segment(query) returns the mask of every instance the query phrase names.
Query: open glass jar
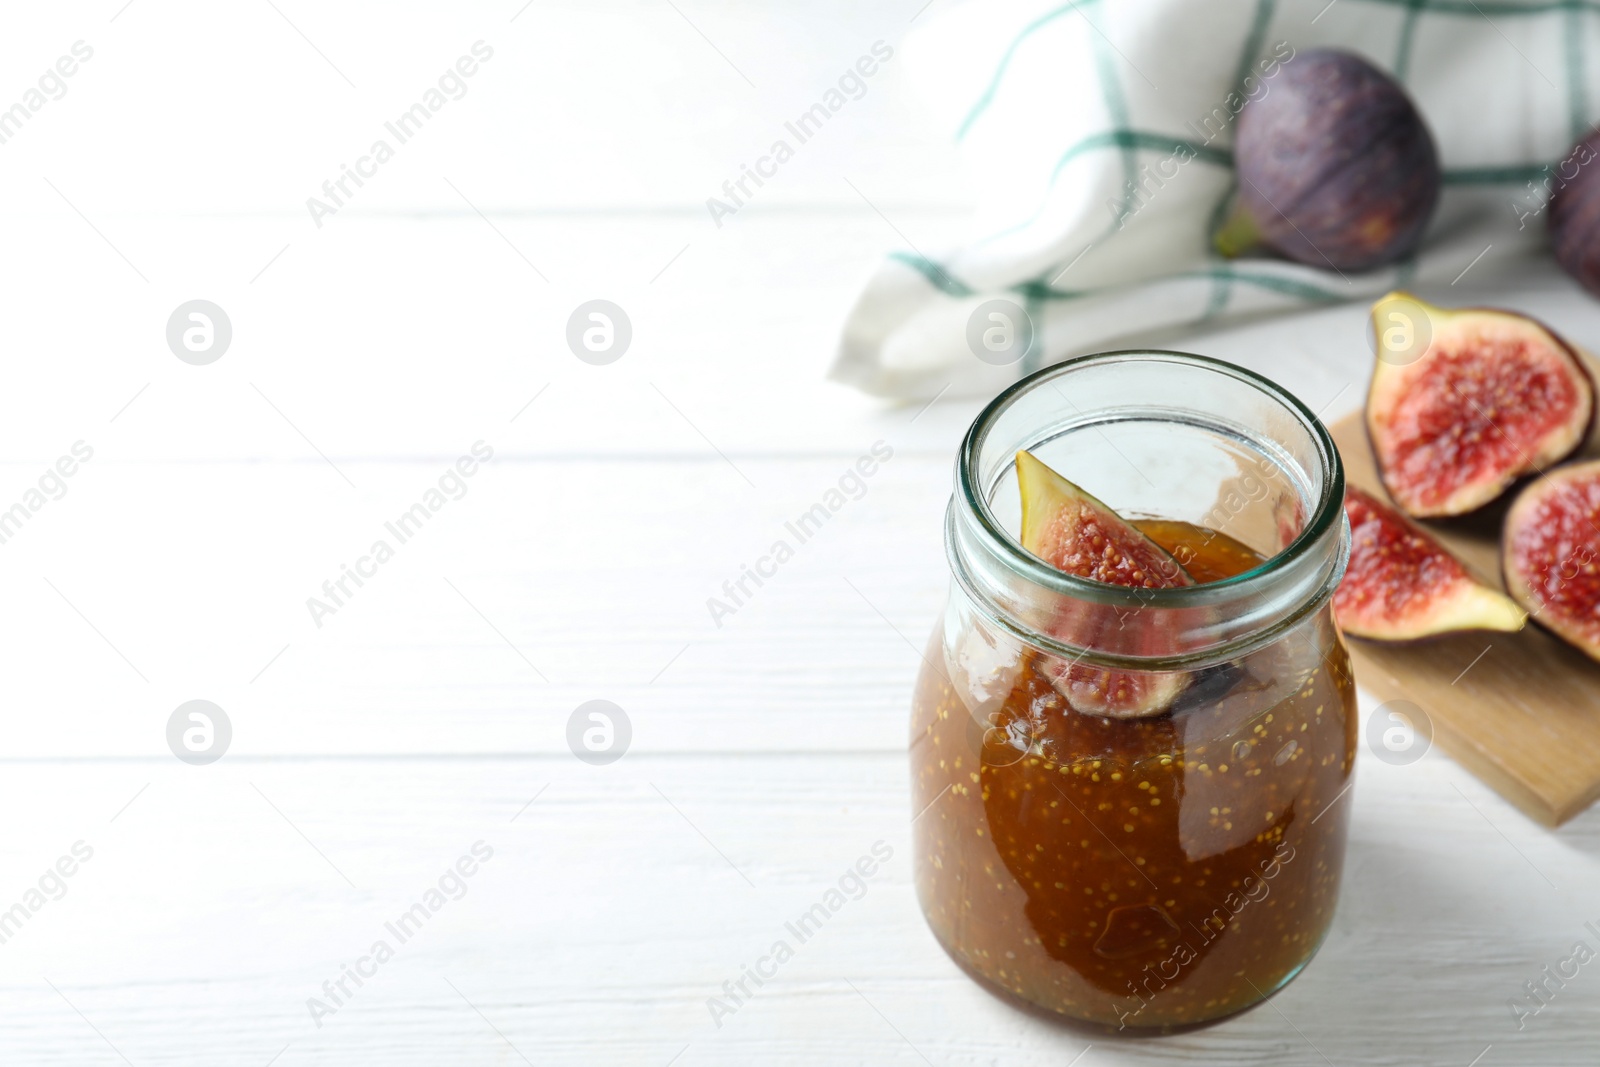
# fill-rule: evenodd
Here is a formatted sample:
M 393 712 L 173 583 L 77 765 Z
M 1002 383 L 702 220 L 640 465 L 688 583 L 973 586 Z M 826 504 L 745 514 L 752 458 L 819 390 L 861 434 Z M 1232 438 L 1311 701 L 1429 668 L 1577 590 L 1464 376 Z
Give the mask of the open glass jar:
M 921 905 L 936 936 L 959 965 L 990 986 L 1052 1013 L 1115 1029 L 1172 1029 L 1226 1016 L 1264 999 L 1294 976 L 1316 951 L 1331 923 L 1343 863 L 1357 727 L 1354 684 L 1328 604 L 1349 555 L 1340 458 L 1322 423 L 1288 392 L 1241 368 L 1205 357 L 1165 352 L 1118 352 L 1077 359 L 1033 374 L 997 397 L 978 417 L 962 445 L 945 532 L 953 585 L 914 695 L 911 741 L 916 878 Z M 1224 544 L 1247 557 L 1229 576 L 1181 588 L 1134 589 L 1074 578 L 1030 554 L 1019 544 L 1020 502 L 1013 460 L 1019 448 L 1029 452 L 1142 528 L 1182 531 L 1168 550 L 1197 569 Z M 1075 704 L 1063 663 L 1077 676 L 1163 681 L 1147 690 L 1177 693 L 1166 705 L 1125 718 L 1092 713 Z

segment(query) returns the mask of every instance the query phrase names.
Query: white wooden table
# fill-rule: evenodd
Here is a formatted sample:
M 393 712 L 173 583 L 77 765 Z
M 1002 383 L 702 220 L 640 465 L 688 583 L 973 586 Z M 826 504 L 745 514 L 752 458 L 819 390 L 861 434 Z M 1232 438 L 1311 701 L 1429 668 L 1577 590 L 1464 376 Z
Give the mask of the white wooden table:
M 0 549 L 5 658 L 0 905 L 30 912 L 0 945 L 0 1064 L 1138 1064 L 1592 1064 L 1600 1032 L 1600 963 L 1583 968 L 1520 1033 L 1506 1004 L 1600 922 L 1600 812 L 1540 830 L 1437 752 L 1403 769 L 1362 758 L 1344 895 L 1331 938 L 1308 970 L 1270 1004 L 1196 1034 L 1128 1042 L 1088 1036 L 1016 1012 L 963 978 L 926 932 L 910 884 L 905 706 L 921 643 L 946 591 L 940 532 L 954 445 L 979 403 L 888 410 L 822 380 L 842 313 L 880 254 L 907 241 L 932 249 L 959 233 L 967 197 L 941 133 L 922 126 L 893 65 L 735 218 L 716 228 L 702 203 L 876 40 L 899 41 L 921 0 L 856 6 L 500 2 L 453 9 L 110 0 L 13 16 L 0 56 L 16 94 L 81 38 L 95 55 L 0 151 L 6 374 L 0 402 L 0 511 L 81 440 L 94 454 Z M 1332 418 L 1359 404 L 1367 359 L 1357 306 L 1163 343 L 1236 360 L 1274 376 Z M 480 38 L 495 56 L 338 214 L 316 228 L 303 204 Z M 719 628 L 705 605 L 877 440 L 894 456 L 847 507 Z M 878 841 L 894 851 L 877 876 L 735 1014 L 715 1021 L 707 1005 Z M 479 440 L 495 456 L 319 628 L 305 607 Z M 1546 267 L 1510 278 L 1469 277 L 1448 297 L 1514 302 L 1600 347 L 1600 312 Z M 627 309 L 635 339 L 616 364 L 584 365 L 562 341 L 571 309 L 598 296 Z M 174 307 L 197 297 L 224 307 L 235 335 L 222 359 L 201 368 L 174 359 L 162 332 Z M 167 749 L 167 718 L 193 698 L 223 707 L 234 735 L 220 762 L 190 767 Z M 595 698 L 625 709 L 633 739 L 620 761 L 591 767 L 568 750 L 568 716 Z M 491 856 L 402 944 L 386 931 L 479 841 Z M 382 938 L 396 950 L 316 1022 L 307 1004 Z M 64 879 L 45 874 L 79 842 L 93 854 Z

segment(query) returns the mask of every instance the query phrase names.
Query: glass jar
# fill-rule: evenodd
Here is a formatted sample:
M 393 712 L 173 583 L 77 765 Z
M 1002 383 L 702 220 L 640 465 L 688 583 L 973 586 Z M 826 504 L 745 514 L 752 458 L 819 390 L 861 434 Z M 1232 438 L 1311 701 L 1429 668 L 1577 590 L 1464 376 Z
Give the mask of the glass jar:
M 1349 556 L 1342 462 L 1324 425 L 1292 395 L 1248 370 L 1200 356 L 1154 351 L 1099 354 L 1047 368 L 1018 382 L 984 408 L 963 442 L 945 528 L 952 587 L 915 691 L 911 740 L 916 881 L 921 905 L 936 937 L 959 964 L 989 987 L 1059 1015 L 1114 1029 L 1167 1030 L 1219 1018 L 1255 1004 L 1289 981 L 1311 958 L 1330 927 L 1343 863 L 1357 728 L 1354 680 L 1328 604 Z M 1015 453 L 1028 451 L 1142 528 L 1187 530 L 1168 550 L 1199 567 L 1218 545 L 1230 545 L 1248 558 L 1228 577 L 1179 588 L 1123 588 L 1066 575 L 1020 547 Z M 1110 717 L 1075 708 L 1062 660 L 1078 676 L 1164 682 L 1176 697 L 1135 717 Z

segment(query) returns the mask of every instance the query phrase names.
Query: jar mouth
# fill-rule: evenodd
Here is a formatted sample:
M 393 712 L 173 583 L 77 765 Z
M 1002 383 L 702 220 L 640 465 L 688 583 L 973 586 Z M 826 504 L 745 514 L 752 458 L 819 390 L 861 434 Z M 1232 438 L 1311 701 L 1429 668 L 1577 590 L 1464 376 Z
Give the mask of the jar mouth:
M 1349 550 L 1342 460 L 1325 425 L 1300 400 L 1263 376 L 1219 359 L 1162 350 L 1126 350 L 1080 357 L 1038 371 L 1001 392 L 977 417 L 960 447 L 945 539 L 953 577 L 980 613 L 1040 649 L 1102 665 L 1157 670 L 1218 660 L 1271 641 L 1326 604 L 1342 577 Z M 1174 521 L 1227 536 L 1265 559 L 1233 577 L 1186 586 L 1153 589 L 1111 585 L 1064 573 L 1022 547 L 1014 456 L 1023 448 L 1052 463 L 1125 517 Z
M 960 502 L 975 521 L 976 531 L 1011 568 L 1038 586 L 1080 600 L 1145 608 L 1184 607 L 1234 598 L 1243 591 L 1293 564 L 1321 541 L 1343 517 L 1344 475 L 1342 461 L 1331 436 L 1318 416 L 1293 395 L 1263 376 L 1221 359 L 1167 350 L 1142 349 L 1105 352 L 1070 359 L 1032 373 L 1002 391 L 981 411 L 963 439 L 956 464 L 956 483 Z M 1202 368 L 1248 384 L 1296 414 L 1316 442 L 1324 468 L 1320 496 L 1303 528 L 1289 544 L 1252 569 L 1228 578 L 1196 585 L 1153 589 L 1120 587 L 1078 577 L 1053 567 L 1023 547 L 996 518 L 977 473 L 978 458 L 996 421 L 1024 394 L 1053 379 L 1095 365 L 1151 359 Z

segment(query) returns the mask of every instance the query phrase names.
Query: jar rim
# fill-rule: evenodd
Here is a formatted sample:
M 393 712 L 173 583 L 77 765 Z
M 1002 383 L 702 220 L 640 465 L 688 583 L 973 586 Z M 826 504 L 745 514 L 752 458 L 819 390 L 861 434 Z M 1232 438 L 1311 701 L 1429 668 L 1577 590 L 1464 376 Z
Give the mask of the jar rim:
M 1345 481 L 1342 459 L 1323 421 L 1294 395 L 1260 374 L 1218 358 L 1161 349 L 1124 349 L 1076 357 L 1033 372 L 1006 388 L 984 407 L 965 434 L 956 461 L 957 498 L 989 550 L 1020 576 L 1051 592 L 1094 603 L 1155 608 L 1186 608 L 1231 599 L 1266 581 L 1307 554 L 1342 519 Z M 1002 414 L 1026 392 L 1047 381 L 1085 366 L 1137 361 L 1152 360 L 1181 364 L 1225 375 L 1257 389 L 1297 415 L 1316 444 L 1323 466 L 1321 493 L 1309 520 L 1291 543 L 1255 567 L 1225 579 L 1196 585 L 1151 589 L 1116 586 L 1072 575 L 1053 567 L 1029 551 L 998 522 L 978 482 L 977 461 L 989 432 Z

